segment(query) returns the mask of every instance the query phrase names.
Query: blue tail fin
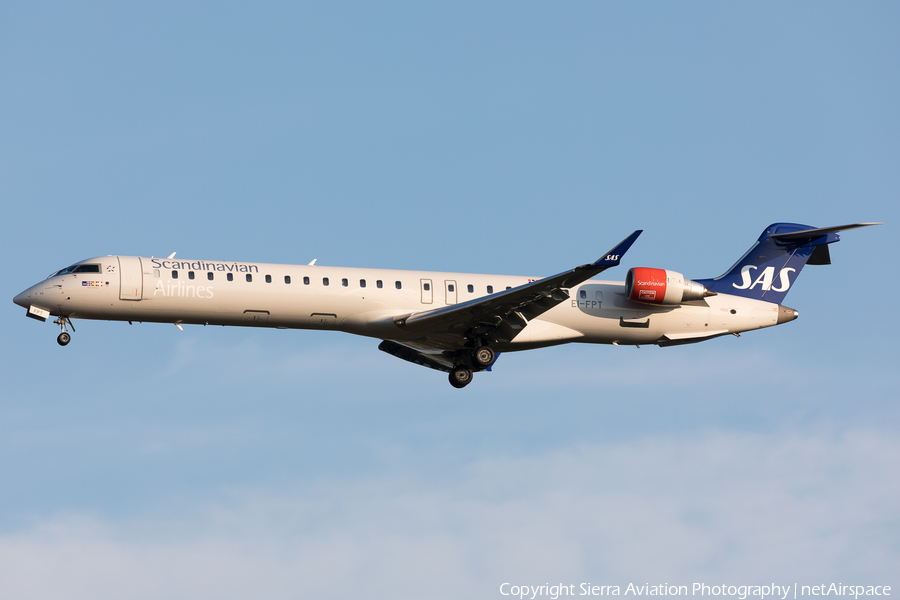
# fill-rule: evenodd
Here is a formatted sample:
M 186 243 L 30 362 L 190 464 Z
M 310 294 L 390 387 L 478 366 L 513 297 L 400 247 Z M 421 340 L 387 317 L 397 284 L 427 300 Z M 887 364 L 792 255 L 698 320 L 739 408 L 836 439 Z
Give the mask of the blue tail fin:
M 805 264 L 830 264 L 828 245 L 841 240 L 838 231 L 871 225 L 876 223 L 865 223 L 825 228 L 815 228 L 805 225 L 790 223 L 775 223 L 766 228 L 757 241 L 731 269 L 720 277 L 698 281 L 714 292 L 741 296 L 781 304 Z

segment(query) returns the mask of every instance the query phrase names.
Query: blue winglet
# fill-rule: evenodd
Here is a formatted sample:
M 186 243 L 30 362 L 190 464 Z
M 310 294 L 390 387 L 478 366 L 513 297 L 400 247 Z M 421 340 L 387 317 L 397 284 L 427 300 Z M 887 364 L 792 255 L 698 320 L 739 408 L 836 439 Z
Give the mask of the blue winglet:
M 604 256 L 591 265 L 593 267 L 611 267 L 620 264 L 620 260 L 644 230 L 636 230 L 611 250 Z

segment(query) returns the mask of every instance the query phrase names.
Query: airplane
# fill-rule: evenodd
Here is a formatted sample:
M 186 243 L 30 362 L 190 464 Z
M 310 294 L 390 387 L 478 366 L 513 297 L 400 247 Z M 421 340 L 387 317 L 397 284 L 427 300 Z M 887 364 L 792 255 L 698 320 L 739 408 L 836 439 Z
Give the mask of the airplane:
M 13 298 L 31 318 L 43 321 L 54 315 L 61 331 L 56 341 L 63 347 L 71 341 L 72 319 L 170 323 L 181 329 L 183 324 L 334 330 L 383 340 L 377 348 L 403 360 L 448 373 L 451 386 L 462 389 L 472 381 L 474 372 L 491 370 L 499 354 L 571 343 L 678 346 L 787 323 L 800 314 L 781 303 L 804 266 L 830 264 L 829 245 L 840 240 L 839 231 L 880 224 L 864 223 L 822 228 L 792 223 L 775 223 L 766 228 L 749 250 L 723 276 L 689 281 L 681 273 L 659 268 L 637 267 L 628 270 L 624 283 L 592 278 L 617 265 L 643 230 L 636 230 L 599 259 L 545 278 L 535 277 L 320 266 L 316 264 L 298 265 L 175 259 L 175 252 L 165 258 L 108 255 L 83 260 L 58 271 Z

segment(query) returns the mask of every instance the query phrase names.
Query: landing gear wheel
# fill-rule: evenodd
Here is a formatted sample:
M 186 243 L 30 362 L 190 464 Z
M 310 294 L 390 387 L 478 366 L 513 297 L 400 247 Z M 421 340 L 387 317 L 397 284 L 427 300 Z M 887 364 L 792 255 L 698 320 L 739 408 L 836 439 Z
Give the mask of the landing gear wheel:
M 480 346 L 473 354 L 473 359 L 477 366 L 485 369 L 491 367 L 495 361 L 496 357 L 495 352 L 488 346 Z
M 67 316 L 60 315 L 53 323 L 60 325 L 62 330 L 57 339 L 58 344 L 61 346 L 66 346 L 71 341 L 71 337 L 67 330 L 67 323 L 72 326 L 73 331 L 76 329 Z
M 455 388 L 460 389 L 466 386 L 472 381 L 473 375 L 472 371 L 466 367 L 458 366 L 451 371 L 449 377 L 450 384 Z

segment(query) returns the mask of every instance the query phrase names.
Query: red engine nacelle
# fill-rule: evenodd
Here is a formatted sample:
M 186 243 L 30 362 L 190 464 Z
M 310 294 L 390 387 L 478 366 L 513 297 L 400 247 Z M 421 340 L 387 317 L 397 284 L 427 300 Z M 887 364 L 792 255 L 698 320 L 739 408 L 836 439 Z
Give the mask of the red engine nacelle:
M 682 274 L 664 269 L 648 268 L 633 268 L 628 271 L 626 278 L 626 298 L 632 301 L 660 305 L 677 305 L 685 302 L 702 299 L 716 294 L 707 290 L 704 285 L 684 278 Z

